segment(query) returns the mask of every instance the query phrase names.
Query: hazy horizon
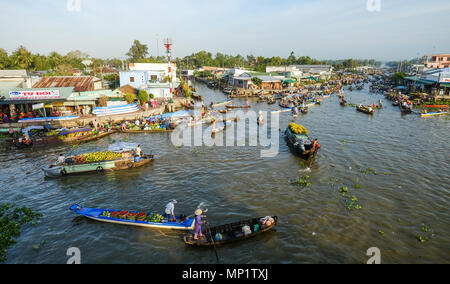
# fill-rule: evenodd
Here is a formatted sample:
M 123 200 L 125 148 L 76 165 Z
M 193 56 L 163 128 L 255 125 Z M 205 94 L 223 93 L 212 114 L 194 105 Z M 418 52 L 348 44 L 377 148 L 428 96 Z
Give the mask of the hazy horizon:
M 287 58 L 292 50 L 297 57 L 306 55 L 318 60 L 363 59 L 375 59 L 382 62 L 417 58 L 427 54 L 450 53 L 449 20 L 450 1 L 436 0 L 425 1 L 411 0 L 369 0 L 381 6 L 367 7 L 368 0 L 344 0 L 339 1 L 323 0 L 286 0 L 277 2 L 266 0 L 237 1 L 175 0 L 170 3 L 138 0 L 125 1 L 113 0 L 50 0 L 36 1 L 24 0 L 12 1 L 0 0 L 2 14 L 0 36 L 2 42 L 0 46 L 10 54 L 22 44 L 33 53 L 48 54 L 53 51 L 63 54 L 77 49 L 96 58 L 124 58 L 135 39 L 149 46 L 150 56 L 164 55 L 162 40 L 167 37 L 173 40 L 173 57 L 183 57 L 203 50 L 213 53 L 251 55 L 269 57 L 278 56 Z

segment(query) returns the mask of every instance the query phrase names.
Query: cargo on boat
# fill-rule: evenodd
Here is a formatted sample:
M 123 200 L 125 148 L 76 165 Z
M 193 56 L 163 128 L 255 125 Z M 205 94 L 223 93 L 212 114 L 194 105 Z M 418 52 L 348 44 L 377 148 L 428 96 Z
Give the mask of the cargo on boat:
M 373 115 L 374 113 L 374 111 L 372 107 L 371 106 L 367 106 L 359 105 L 355 108 L 359 111 L 367 114 Z
M 76 204 L 70 207 L 70 210 L 80 215 L 96 221 L 116 224 L 134 226 L 158 229 L 181 230 L 192 230 L 194 227 L 194 219 L 192 218 L 186 219 L 184 215 L 178 216 L 176 222 L 169 221 L 168 215 L 162 215 L 149 212 L 119 210 L 117 210 L 92 208 L 82 207 Z
M 89 173 L 101 173 L 105 171 L 114 171 L 140 167 L 153 161 L 154 156 L 139 153 L 140 149 L 137 144 L 127 143 L 118 143 L 110 146 L 108 151 L 104 152 L 100 152 L 83 154 L 77 156 L 65 158 L 63 162 L 48 167 L 43 169 L 46 177 L 57 177 L 76 174 Z
M 313 139 L 308 136 L 308 132 L 303 126 L 293 123 L 291 123 L 285 131 L 285 136 L 289 143 L 293 148 L 296 154 L 305 159 L 311 159 L 315 157 L 321 147 L 318 143 L 317 139 Z
M 190 246 L 205 247 L 209 247 L 242 241 L 261 235 L 273 229 L 276 225 L 278 220 L 277 216 L 260 217 L 233 223 L 210 228 L 206 226 L 202 226 L 202 233 L 204 237 L 197 240 L 194 239 L 194 234 L 190 233 L 184 237 L 185 244 Z

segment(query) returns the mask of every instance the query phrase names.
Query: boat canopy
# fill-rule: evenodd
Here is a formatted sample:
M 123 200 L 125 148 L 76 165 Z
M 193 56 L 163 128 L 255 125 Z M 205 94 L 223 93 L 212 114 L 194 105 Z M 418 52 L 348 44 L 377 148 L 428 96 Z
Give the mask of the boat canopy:
M 44 127 L 42 126 L 32 126 L 28 127 L 24 129 L 22 129 L 22 131 L 24 134 L 28 134 L 29 131 L 34 130 L 44 130 Z
M 118 153 L 131 151 L 136 149 L 139 145 L 140 144 L 134 143 L 118 142 L 120 143 L 111 144 L 108 149 L 110 151 Z

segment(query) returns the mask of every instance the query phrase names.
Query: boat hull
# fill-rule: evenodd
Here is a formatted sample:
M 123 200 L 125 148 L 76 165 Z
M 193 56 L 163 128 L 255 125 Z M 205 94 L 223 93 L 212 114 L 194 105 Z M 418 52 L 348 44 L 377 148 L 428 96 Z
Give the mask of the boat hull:
M 164 221 L 160 223 L 143 221 L 132 220 L 100 216 L 106 211 L 110 213 L 116 211 L 120 212 L 122 210 L 117 210 L 103 209 L 82 207 L 75 204 L 69 209 L 77 214 L 96 221 L 107 223 L 141 227 L 157 229 L 180 230 L 194 230 L 194 219 L 192 218 L 184 221 L 180 221 L 178 217 L 177 219 L 180 222 L 169 222 L 166 217 Z M 134 213 L 139 213 L 137 212 L 130 211 Z M 149 215 L 151 213 L 145 212 Z
M 153 156 L 146 156 L 137 161 L 133 158 L 98 162 L 83 164 L 67 165 L 54 167 L 54 166 L 47 168 L 43 169 L 45 176 L 50 178 L 71 175 L 89 173 L 101 173 L 105 171 L 111 171 L 122 170 L 140 167 L 145 165 L 149 163 L 153 160 Z
M 300 145 L 299 140 L 291 131 L 288 127 L 285 132 L 285 136 L 288 142 L 288 143 L 292 148 L 296 155 L 302 158 L 307 160 L 312 159 L 316 156 L 319 150 L 319 148 L 313 148 L 312 145 L 305 145 L 305 151 L 302 150 Z M 312 141 L 312 139 L 308 137 L 307 136 L 308 140 Z
M 269 226 L 260 225 L 258 221 L 264 217 L 262 217 L 238 222 L 215 227 L 208 229 L 207 226 L 203 226 L 202 230 L 203 238 L 196 240 L 194 238 L 194 234 L 190 233 L 184 237 L 184 241 L 186 245 L 197 247 L 209 247 L 223 245 L 249 239 L 265 233 L 273 229 L 276 225 L 278 220 L 277 216 L 273 216 L 274 223 Z M 242 233 L 242 227 L 246 225 L 251 228 L 252 232 L 251 234 L 246 235 Z M 221 234 L 223 238 L 221 240 L 217 240 L 211 239 L 211 235 L 213 238 L 217 233 Z M 262 226 L 260 230 L 256 232 L 252 231 L 255 224 Z

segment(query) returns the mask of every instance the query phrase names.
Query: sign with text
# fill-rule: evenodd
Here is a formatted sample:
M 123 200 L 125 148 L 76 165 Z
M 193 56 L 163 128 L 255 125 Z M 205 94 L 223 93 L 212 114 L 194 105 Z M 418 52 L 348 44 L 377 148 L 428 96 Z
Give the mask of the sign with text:
M 34 91 L 15 91 L 9 92 L 10 98 L 10 100 L 40 100 L 45 99 L 43 100 L 50 99 L 60 99 L 60 95 L 58 90 L 49 90 L 47 91 L 38 90 Z
M 45 103 L 39 103 L 41 104 L 36 104 L 32 105 L 32 108 L 33 110 L 42 109 L 45 107 L 44 104 Z

